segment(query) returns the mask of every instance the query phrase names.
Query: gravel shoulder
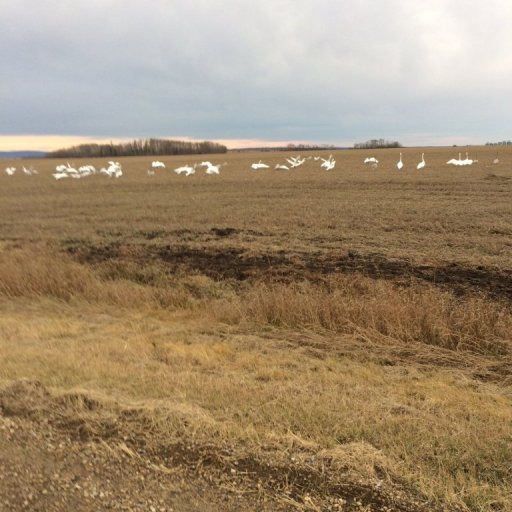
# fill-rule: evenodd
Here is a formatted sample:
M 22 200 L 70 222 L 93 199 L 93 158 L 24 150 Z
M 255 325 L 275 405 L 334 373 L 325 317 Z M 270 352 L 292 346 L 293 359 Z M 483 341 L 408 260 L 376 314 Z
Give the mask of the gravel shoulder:
M 197 444 L 192 437 L 172 443 L 155 442 L 142 417 L 116 405 L 109 408 L 86 396 L 54 394 L 37 381 L 22 380 L 10 382 L 0 390 L 0 511 L 12 512 L 25 510 L 47 512 L 115 510 L 161 512 L 188 511 L 269 511 L 362 511 L 433 512 L 441 509 L 391 482 L 351 481 L 343 478 L 323 464 L 317 469 L 310 463 L 299 465 L 297 461 L 287 465 L 278 453 L 274 458 L 261 459 L 236 447 Z M 83 404 L 80 410 L 71 406 L 74 402 Z

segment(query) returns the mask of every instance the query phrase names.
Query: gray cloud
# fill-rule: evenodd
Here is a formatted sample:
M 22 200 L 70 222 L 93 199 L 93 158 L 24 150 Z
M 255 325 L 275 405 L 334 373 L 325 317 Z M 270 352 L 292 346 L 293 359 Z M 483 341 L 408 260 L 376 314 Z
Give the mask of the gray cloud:
M 396 136 L 400 138 L 460 136 L 484 141 L 507 137 L 512 107 L 507 97 L 512 83 L 512 68 L 507 21 L 512 16 L 512 4 L 504 0 L 475 1 L 469 0 L 426 0 L 419 5 L 403 0 L 376 2 L 365 0 L 261 0 L 257 3 L 238 0 L 211 1 L 157 0 L 145 3 L 126 0 L 3 0 L 0 22 L 0 62 L 3 78 L 0 88 L 0 113 L 2 134 L 47 133 L 138 137 L 180 134 L 209 139 L 237 138 L 294 139 L 328 141 Z

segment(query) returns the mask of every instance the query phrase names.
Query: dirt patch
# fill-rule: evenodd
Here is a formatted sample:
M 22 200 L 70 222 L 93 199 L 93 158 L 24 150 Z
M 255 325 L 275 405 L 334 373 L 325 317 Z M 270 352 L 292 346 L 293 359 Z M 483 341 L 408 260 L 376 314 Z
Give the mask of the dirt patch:
M 510 180 L 510 178 L 509 176 L 497 175 L 493 173 L 491 173 L 487 175 L 482 179 L 489 181 L 502 181 L 504 182 Z
M 214 279 L 258 280 L 275 281 L 289 281 L 303 279 L 317 281 L 324 276 L 339 273 L 359 273 L 369 277 L 394 280 L 406 284 L 410 279 L 422 281 L 451 290 L 460 295 L 469 292 L 482 292 L 496 298 L 512 299 L 512 271 L 491 269 L 484 267 L 470 267 L 452 263 L 444 265 L 421 265 L 402 260 L 391 260 L 377 254 L 360 255 L 349 252 L 345 254 L 297 254 L 289 255 L 284 252 L 249 254 L 238 248 L 196 249 L 184 246 L 178 247 L 169 246 L 158 249 L 158 257 L 169 265 L 172 270 L 183 270 L 202 273 Z
M 211 229 L 212 234 L 213 233 L 219 237 L 228 237 L 234 234 L 236 234 L 240 232 L 240 230 L 230 227 L 219 228 L 221 227 L 215 227 Z
M 190 438 L 166 443 L 148 422 L 143 410 L 124 408 L 117 404 L 102 402 L 82 394 L 53 395 L 38 382 L 18 381 L 0 390 L 0 509 L 50 511 L 85 510 L 215 511 L 266 511 L 307 510 L 380 511 L 385 510 L 417 512 L 444 510 L 406 490 L 402 485 L 391 482 L 382 471 L 382 480 L 359 482 L 344 478 L 340 468 L 331 468 L 328 458 L 315 463 L 315 457 L 300 452 L 295 460 L 291 453 L 256 456 L 236 447 L 199 443 Z
M 185 244 L 157 246 L 133 246 L 114 244 L 99 246 L 81 245 L 67 248 L 69 252 L 82 261 L 90 263 L 100 263 L 107 260 L 124 259 L 132 259 L 141 263 L 156 260 L 164 263 L 169 272 L 201 273 L 216 280 L 232 279 L 240 281 L 251 280 L 287 282 L 299 280 L 321 281 L 326 275 L 356 273 L 374 278 L 387 279 L 406 285 L 413 280 L 428 283 L 451 290 L 460 295 L 468 293 L 483 293 L 495 298 L 512 301 L 512 270 L 503 270 L 479 266 L 472 267 L 455 263 L 419 264 L 405 260 L 387 258 L 379 254 L 361 254 L 350 251 L 342 253 L 297 253 L 289 254 L 284 251 L 263 253 L 249 252 L 239 247 L 193 247 Z M 219 237 L 229 237 L 231 233 L 223 230 Z
M 498 298 L 512 299 L 512 271 L 491 269 L 482 266 L 474 267 L 465 266 L 453 263 L 433 265 L 417 264 L 403 260 L 391 260 L 377 254 L 362 255 L 349 252 L 348 254 L 337 258 L 330 256 L 311 259 L 308 263 L 308 268 L 322 273 L 343 272 L 359 272 L 372 278 L 398 279 L 402 281 L 412 278 L 450 289 L 460 294 L 470 291 L 479 291 Z

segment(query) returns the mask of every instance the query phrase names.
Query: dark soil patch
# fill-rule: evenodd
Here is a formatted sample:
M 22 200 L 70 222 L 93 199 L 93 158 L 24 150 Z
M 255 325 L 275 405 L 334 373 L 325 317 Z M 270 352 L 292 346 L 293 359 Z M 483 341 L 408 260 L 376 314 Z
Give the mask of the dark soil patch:
M 372 278 L 389 279 L 406 286 L 409 282 L 425 282 L 449 289 L 460 295 L 471 293 L 483 293 L 494 298 L 512 301 L 512 270 L 490 268 L 482 266 L 466 266 L 458 263 L 420 264 L 405 260 L 387 258 L 380 254 L 361 254 L 350 251 L 341 253 L 297 253 L 289 254 L 284 251 L 262 253 L 248 252 L 240 247 L 226 247 L 206 246 L 199 248 L 182 243 L 174 245 L 122 245 L 114 243 L 98 246 L 81 244 L 67 247 L 67 251 L 83 262 L 97 264 L 109 260 L 133 260 L 145 265 L 152 261 L 163 263 L 169 272 L 181 272 L 200 273 L 217 280 L 246 280 L 274 282 L 290 282 L 300 280 L 321 281 L 327 276 L 337 274 L 358 273 Z M 236 233 L 229 228 L 215 228 L 218 237 L 225 238 Z
M 288 281 L 302 279 L 317 281 L 324 276 L 339 273 L 359 273 L 369 277 L 396 280 L 404 283 L 408 280 L 413 279 L 448 288 L 460 295 L 469 292 L 482 292 L 496 298 L 512 299 L 512 271 L 491 269 L 483 267 L 468 267 L 453 263 L 435 266 L 415 264 L 404 260 L 391 260 L 379 255 L 359 255 L 351 253 L 340 255 L 310 254 L 289 256 L 283 253 L 251 254 L 244 253 L 241 249 L 232 248 L 224 249 L 195 249 L 184 247 L 168 247 L 159 249 L 159 257 L 173 267 L 185 267 L 193 271 L 198 271 L 214 279 L 232 279 L 243 280 L 252 279 L 278 281 Z

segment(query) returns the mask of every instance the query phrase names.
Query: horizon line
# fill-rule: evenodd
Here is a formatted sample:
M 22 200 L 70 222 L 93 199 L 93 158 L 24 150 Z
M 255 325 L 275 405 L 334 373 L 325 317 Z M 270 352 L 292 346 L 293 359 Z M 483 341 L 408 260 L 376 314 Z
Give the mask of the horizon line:
M 202 142 L 206 140 L 226 146 L 228 150 L 247 149 L 282 148 L 289 145 L 326 146 L 331 146 L 339 148 L 350 148 L 359 143 L 351 140 L 327 141 L 295 140 L 274 140 L 254 138 L 226 139 L 203 139 L 187 136 L 124 137 L 105 137 L 74 135 L 47 135 L 28 134 L 24 135 L 0 135 L 0 151 L 8 152 L 23 151 L 33 151 L 50 152 L 82 144 L 104 144 L 113 143 L 118 144 L 146 138 L 154 138 L 192 142 Z M 409 136 L 395 136 L 384 139 L 390 141 L 397 141 L 405 147 L 434 147 L 476 145 L 486 145 L 480 138 L 459 136 L 436 136 L 432 134 L 414 134 Z

